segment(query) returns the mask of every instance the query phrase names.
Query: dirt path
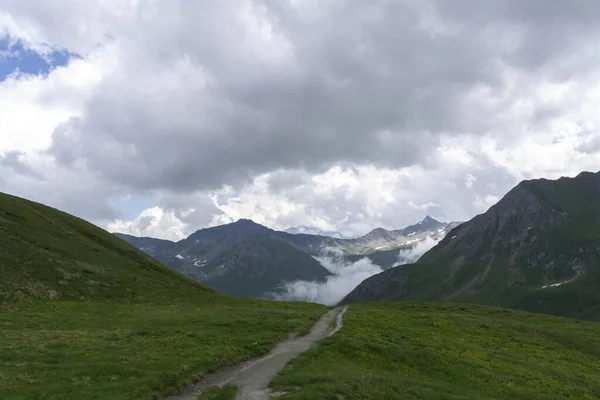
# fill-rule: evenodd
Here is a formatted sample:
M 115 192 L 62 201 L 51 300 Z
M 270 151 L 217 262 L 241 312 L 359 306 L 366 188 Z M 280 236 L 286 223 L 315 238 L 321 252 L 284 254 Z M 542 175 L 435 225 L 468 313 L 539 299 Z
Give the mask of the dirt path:
M 300 354 L 310 348 L 315 342 L 331 335 L 338 331 L 343 325 L 342 317 L 348 306 L 343 308 L 339 307 L 328 312 L 316 322 L 309 333 L 305 336 L 281 342 L 265 356 L 223 370 L 205 377 L 202 381 L 186 390 L 186 394 L 167 398 L 166 400 L 196 400 L 203 389 L 211 385 L 234 384 L 239 388 L 236 400 L 265 400 L 271 398 L 268 386 L 273 377 L 284 367 L 286 363 L 295 358 Z M 331 323 L 337 316 L 335 329 L 331 330 Z

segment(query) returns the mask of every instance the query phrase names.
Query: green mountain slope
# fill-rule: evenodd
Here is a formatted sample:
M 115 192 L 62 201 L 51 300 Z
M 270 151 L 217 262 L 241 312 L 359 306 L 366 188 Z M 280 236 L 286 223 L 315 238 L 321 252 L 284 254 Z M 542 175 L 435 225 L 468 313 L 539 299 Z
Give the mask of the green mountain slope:
M 344 299 L 344 303 L 376 300 L 459 301 L 495 305 L 587 319 L 600 319 L 600 217 L 600 173 L 583 173 L 574 178 L 564 178 L 554 181 L 542 179 L 522 182 L 485 213 L 455 228 L 436 246 L 422 257 L 417 263 L 394 268 L 366 280 Z
M 176 271 L 227 294 L 259 298 L 267 297 L 287 282 L 296 280 L 322 281 L 331 273 L 316 261 L 312 256 L 332 256 L 346 262 L 353 262 L 366 257 L 384 269 L 406 262 L 399 250 L 412 248 L 419 242 L 431 237 L 437 240 L 458 223 L 442 223 L 428 216 L 424 220 L 400 230 L 389 231 L 381 228 L 376 229 L 362 237 L 350 239 L 340 239 L 324 236 L 305 234 L 293 234 L 273 230 L 247 219 L 241 219 L 234 223 L 198 230 L 187 238 L 177 242 L 146 237 L 137 237 L 115 232 L 117 237 L 135 246 Z
M 128 301 L 172 301 L 176 298 L 201 298 L 218 295 L 213 290 L 192 281 L 166 267 L 147 255 L 90 223 L 43 205 L 12 196 L 0 193 L 0 264 L 2 271 L 0 282 L 0 303 L 11 303 L 35 300 L 57 300 L 62 299 Z
M 597 399 L 600 394 L 600 323 L 584 321 L 476 305 L 391 302 L 352 304 L 345 313 L 343 328 L 288 364 L 271 383 L 271 390 L 286 393 L 285 399 L 368 399 L 411 400 L 518 399 L 537 400 L 560 399 Z
M 161 398 L 188 383 L 212 371 L 265 353 L 276 343 L 294 333 L 306 333 L 326 308 L 315 304 L 260 301 L 226 296 L 171 270 L 144 253 L 96 226 L 57 210 L 16 197 L 0 193 L 0 400 L 39 399 L 113 399 L 117 400 Z

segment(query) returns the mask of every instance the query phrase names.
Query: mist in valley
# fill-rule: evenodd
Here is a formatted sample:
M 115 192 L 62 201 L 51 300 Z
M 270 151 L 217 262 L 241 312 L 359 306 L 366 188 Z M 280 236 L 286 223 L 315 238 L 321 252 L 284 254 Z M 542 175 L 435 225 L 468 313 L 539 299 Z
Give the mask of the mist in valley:
M 316 258 L 332 275 L 322 282 L 300 280 L 286 283 L 281 290 L 271 296 L 278 300 L 315 302 L 327 305 L 335 305 L 366 279 L 383 271 L 381 267 L 375 264 L 367 257 L 354 262 L 347 261 L 340 250 L 328 248 L 324 250 L 322 256 Z M 398 250 L 398 260 L 396 266 L 415 262 L 427 251 L 436 245 L 440 241 L 427 236 L 426 239 L 417 243 L 411 248 Z

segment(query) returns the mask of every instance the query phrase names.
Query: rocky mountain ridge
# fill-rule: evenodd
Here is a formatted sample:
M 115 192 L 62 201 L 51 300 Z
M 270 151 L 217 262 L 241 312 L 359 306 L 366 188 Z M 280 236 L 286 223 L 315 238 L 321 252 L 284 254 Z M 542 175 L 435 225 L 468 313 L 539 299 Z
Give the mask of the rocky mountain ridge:
M 561 178 L 557 180 L 540 179 L 521 182 L 486 212 L 456 227 L 430 251 L 424 254 L 416 264 L 405 265 L 385 271 L 366 280 L 345 298 L 344 302 L 384 300 L 464 301 L 503 306 L 583 318 L 600 318 L 600 295 L 597 289 L 600 285 L 600 173 L 583 172 L 574 178 Z
M 340 239 L 327 236 L 295 234 L 273 230 L 247 219 L 241 219 L 234 223 L 199 230 L 179 242 L 150 238 L 142 238 L 116 233 L 121 238 L 177 271 L 187 276 L 228 294 L 256 297 L 275 291 L 282 283 L 298 280 L 319 282 L 327 278 L 331 273 L 313 257 L 332 255 L 353 261 L 366 257 L 384 269 L 403 262 L 399 250 L 412 248 L 416 244 L 430 237 L 437 241 L 456 223 L 446 224 L 427 216 L 423 221 L 403 229 L 390 231 L 379 228 L 362 237 L 351 239 Z

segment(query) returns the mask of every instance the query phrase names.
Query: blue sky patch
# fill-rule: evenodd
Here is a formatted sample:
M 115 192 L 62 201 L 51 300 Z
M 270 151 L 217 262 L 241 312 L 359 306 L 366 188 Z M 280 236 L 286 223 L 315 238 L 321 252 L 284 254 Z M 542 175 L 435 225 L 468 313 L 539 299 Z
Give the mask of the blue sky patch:
M 137 217 L 140 213 L 146 209 L 154 206 L 154 198 L 151 196 L 125 196 L 114 199 L 113 202 L 116 206 L 124 212 L 124 218 L 131 220 Z
M 69 60 L 80 57 L 76 54 L 63 50 L 54 50 L 46 55 L 41 55 L 34 51 L 26 48 L 20 40 L 14 41 L 10 37 L 6 36 L 0 39 L 0 82 L 4 80 L 11 74 L 18 70 L 20 73 L 29 74 L 34 74 L 46 76 L 54 68 L 68 64 Z

